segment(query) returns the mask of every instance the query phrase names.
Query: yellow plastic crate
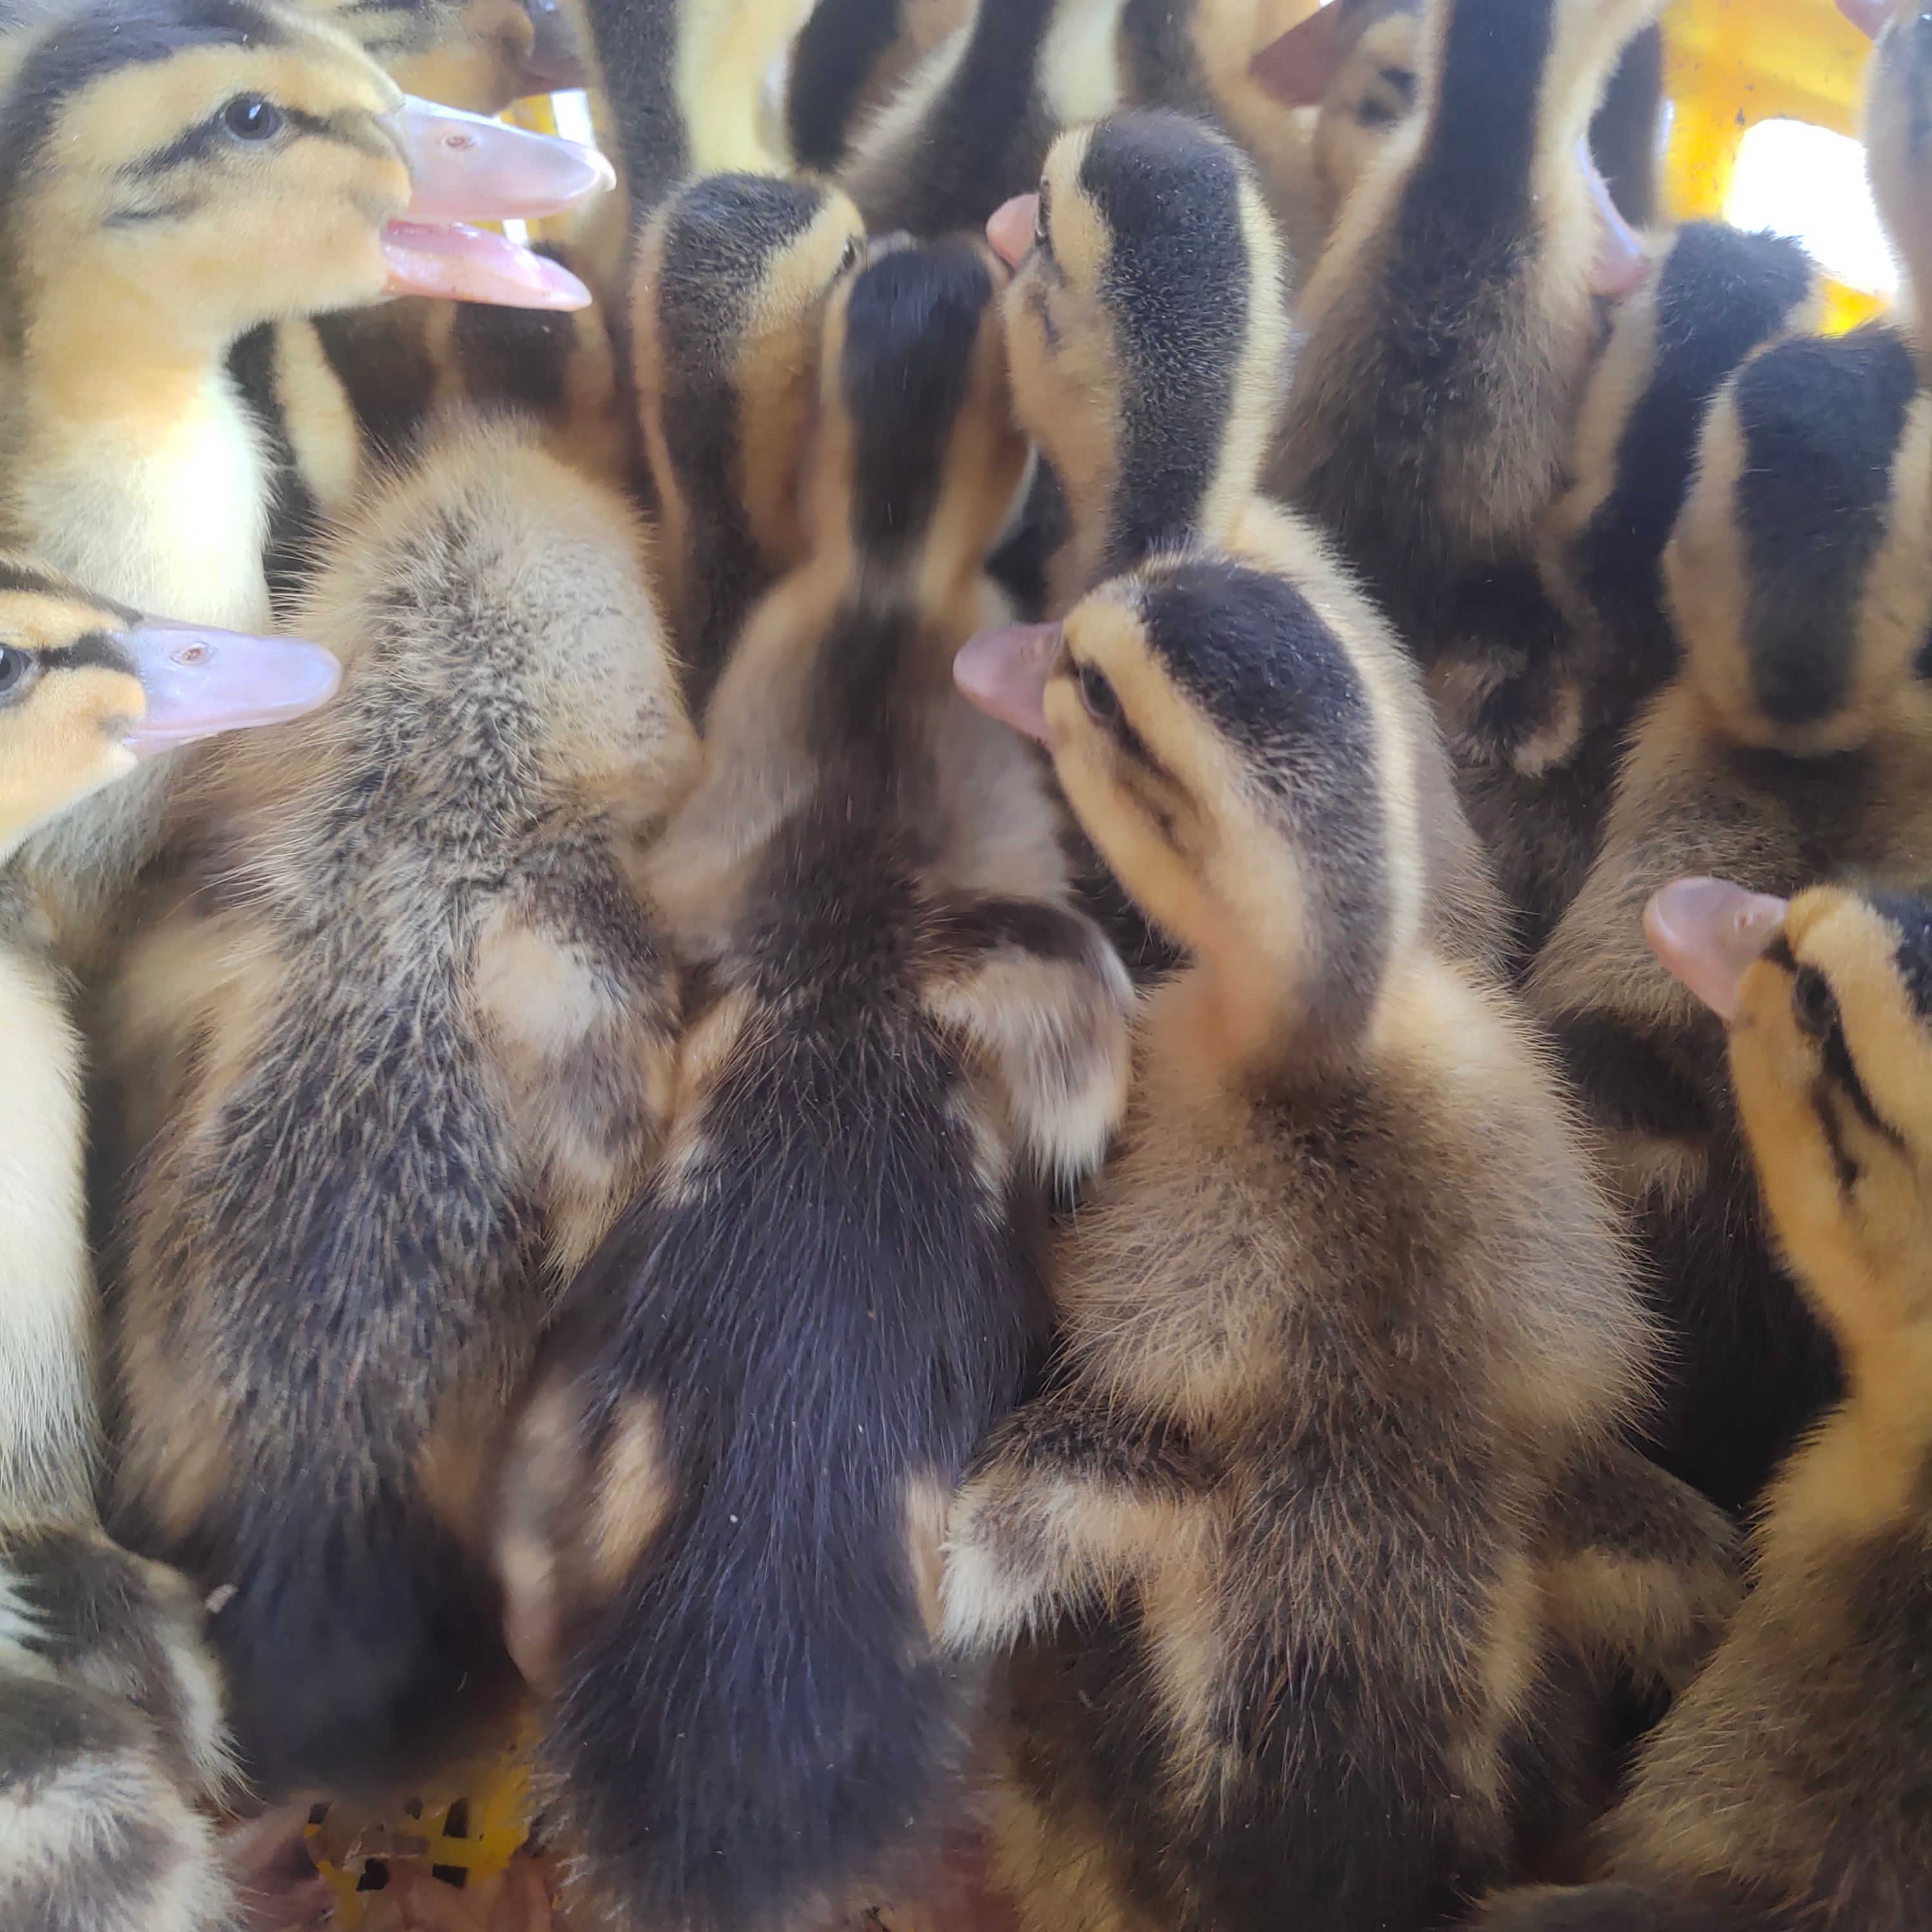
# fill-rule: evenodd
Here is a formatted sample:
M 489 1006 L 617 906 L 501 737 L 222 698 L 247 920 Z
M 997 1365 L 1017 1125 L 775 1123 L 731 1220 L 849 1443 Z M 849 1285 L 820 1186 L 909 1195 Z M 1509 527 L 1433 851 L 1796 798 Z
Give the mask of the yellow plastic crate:
M 1750 128 L 1763 120 L 1788 118 L 1855 136 L 1858 130 L 1864 73 L 1871 44 L 1838 12 L 1833 0 L 1676 0 L 1664 14 L 1666 91 L 1673 106 L 1664 172 L 1666 213 L 1678 220 L 1720 216 L 1728 196 L 1740 148 Z M 1883 298 L 1837 282 L 1826 284 L 1826 326 L 1836 330 L 1854 326 L 1883 309 Z

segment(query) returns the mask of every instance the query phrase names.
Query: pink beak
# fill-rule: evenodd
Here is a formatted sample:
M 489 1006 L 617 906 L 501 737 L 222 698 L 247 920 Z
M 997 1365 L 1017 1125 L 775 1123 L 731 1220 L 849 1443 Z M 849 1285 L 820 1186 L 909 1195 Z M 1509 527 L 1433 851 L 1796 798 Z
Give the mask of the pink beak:
M 589 306 L 590 293 L 569 271 L 501 236 L 460 225 L 469 222 L 536 219 L 560 213 L 615 185 L 615 171 L 595 148 L 412 98 L 389 121 L 410 168 L 413 194 L 405 218 L 388 224 L 383 239 L 391 271 L 387 292 L 440 296 L 530 308 L 570 310 Z
M 1291 108 L 1318 106 L 1335 81 L 1369 22 L 1367 0 L 1330 0 L 1252 56 L 1248 74 L 1272 98 Z
M 976 634 L 963 646 L 955 657 L 954 674 L 958 689 L 979 708 L 1028 736 L 1052 747 L 1051 730 L 1044 710 L 1044 693 L 1061 649 L 1060 628 L 1057 624 L 1014 624 Z
M 986 223 L 986 232 L 988 244 L 1010 268 L 1016 270 L 1031 248 L 1037 224 L 1039 196 L 1036 193 L 1012 196 L 998 208 Z
M 1895 10 L 1896 0 L 1837 0 L 1840 12 L 1868 38 L 1876 40 Z
M 1788 902 L 1778 897 L 1753 892 L 1731 882 L 1709 878 L 1680 879 L 1653 895 L 1643 914 L 1646 936 L 1660 961 L 1674 976 L 1727 1023 L 1735 1017 L 1743 974 L 1770 942 L 1784 917 Z
M 341 667 L 332 652 L 303 640 L 244 634 L 212 628 L 153 622 L 118 637 L 132 659 L 146 700 L 142 722 L 123 742 L 139 756 L 149 756 L 223 732 L 274 724 L 311 712 L 332 697 L 341 682 Z
M 1617 208 L 1585 140 L 1577 144 L 1578 162 L 1591 194 L 1598 220 L 1598 243 L 1589 283 L 1592 294 L 1621 300 L 1633 292 L 1648 274 L 1649 257 L 1640 237 L 1632 230 Z

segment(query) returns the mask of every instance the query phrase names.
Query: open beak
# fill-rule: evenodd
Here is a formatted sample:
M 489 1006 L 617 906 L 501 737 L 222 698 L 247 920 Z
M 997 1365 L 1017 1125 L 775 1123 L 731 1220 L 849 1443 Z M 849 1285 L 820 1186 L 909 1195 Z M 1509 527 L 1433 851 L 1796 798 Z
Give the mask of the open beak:
M 1714 878 L 1679 879 L 1654 894 L 1643 914 L 1646 937 L 1661 963 L 1682 984 L 1727 1024 L 1736 1016 L 1743 975 L 1768 945 L 1784 920 L 1788 902 Z
M 963 645 L 955 658 L 955 681 L 960 692 L 982 710 L 1051 748 L 1052 734 L 1044 709 L 1045 691 L 1061 648 L 1060 628 L 1056 624 L 1014 624 L 978 634 Z
M 1249 76 L 1271 98 L 1287 107 L 1318 106 L 1328 92 L 1372 18 L 1370 0 L 1330 0 L 1254 55 L 1249 63 Z
M 590 293 L 569 271 L 503 236 L 461 225 L 466 223 L 535 219 L 558 214 L 615 185 L 615 170 L 595 148 L 411 97 L 388 122 L 401 146 L 412 179 L 412 200 L 404 218 L 387 225 L 384 237 L 392 295 L 424 295 L 537 309 L 572 310 L 590 305 Z
M 146 716 L 124 742 L 139 756 L 148 756 L 228 730 L 266 725 L 298 717 L 319 708 L 335 693 L 341 682 L 341 668 L 332 652 L 299 639 L 248 635 L 210 628 L 154 622 L 118 636 L 133 661 L 146 698 Z

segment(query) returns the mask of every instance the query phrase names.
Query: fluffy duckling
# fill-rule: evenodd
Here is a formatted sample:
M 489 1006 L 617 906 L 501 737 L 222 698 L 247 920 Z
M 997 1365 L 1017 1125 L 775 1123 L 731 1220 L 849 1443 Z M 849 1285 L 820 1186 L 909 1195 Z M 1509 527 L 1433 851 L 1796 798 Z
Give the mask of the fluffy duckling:
M 675 194 L 653 218 L 639 244 L 631 320 L 634 386 L 660 538 L 660 578 L 694 713 L 702 708 L 752 605 L 805 551 L 800 498 L 818 385 L 820 337 L 826 299 L 838 277 L 857 262 L 866 238 L 855 208 L 836 190 L 740 173 L 704 178 Z
M 1640 1220 L 1652 1275 L 1675 1337 L 1660 1456 L 1726 1508 L 1743 1508 L 1835 1384 L 1831 1346 L 1769 1250 L 1723 1075 L 1721 1033 L 1712 1018 L 1656 968 L 1642 943 L 1639 918 L 1651 893 L 1688 870 L 1720 874 L 1780 894 L 1852 866 L 1882 882 L 1922 878 L 1932 860 L 1932 700 L 1922 650 L 1932 619 L 1932 404 L 1919 390 L 1910 345 L 1892 331 L 1871 327 L 1832 340 L 1800 338 L 1766 348 L 1726 382 L 1706 417 L 1691 490 L 1664 556 L 1666 608 L 1684 647 L 1682 668 L 1642 716 L 1618 782 L 1598 860 L 1535 963 L 1531 995 L 1558 1034 Z
M 1924 1924 L 1932 1888 L 1932 1838 L 1919 1797 L 1932 1739 L 1923 1693 L 1927 1619 L 1932 1616 L 1932 1525 L 1924 1477 L 1932 1445 L 1932 1323 L 1923 1263 L 1932 1238 L 1932 907 L 1922 898 L 1836 885 L 1808 890 L 1788 905 L 1711 879 L 1666 888 L 1652 921 L 1670 968 L 1725 1022 L 1736 1103 L 1780 1250 L 1835 1340 L 1845 1365 L 1846 1394 L 1777 1478 L 1756 1537 L 1756 1586 L 1708 1667 L 1646 1744 L 1627 1797 L 1601 1834 L 1602 1882 L 1577 1891 L 1522 1893 L 1499 1900 L 1482 1922 L 1504 1932 L 1906 1932 Z
M 30 906 L 14 897 L 0 909 L 0 1047 L 8 1072 L 0 1101 L 0 1207 L 8 1230 L 0 1253 L 0 1923 L 47 1932 L 208 1932 L 228 1927 L 232 1899 L 196 1801 L 220 1793 L 228 1772 L 217 1678 L 204 1647 L 201 1606 L 183 1579 L 110 1545 L 95 1523 L 94 1310 L 82 1186 L 81 1046 Z M 298 714 L 329 694 L 337 668 L 312 646 L 142 622 L 134 613 L 27 560 L 0 557 L 0 857 L 16 848 L 35 825 L 127 775 L 141 755 L 199 735 Z
M 1560 616 L 1518 637 L 1514 663 L 1493 646 L 1438 664 L 1432 685 L 1457 757 L 1460 793 L 1519 917 L 1519 939 L 1526 958 L 1534 954 L 1580 889 L 1599 846 L 1618 772 L 1639 712 L 1677 668 L 1679 641 L 1664 604 L 1664 548 L 1689 489 L 1700 428 L 1715 389 L 1757 347 L 1811 321 L 1817 308 L 1817 273 L 1798 244 L 1778 236 L 1696 222 L 1678 230 L 1641 285 L 1621 307 L 1586 390 L 1570 457 L 1571 485 L 1549 515 L 1540 538 L 1540 586 Z M 1550 638 L 1552 676 L 1537 676 L 1528 645 Z
M 1005 407 L 995 263 L 966 242 L 886 248 L 840 290 L 826 323 L 809 556 L 754 610 L 709 710 L 706 776 L 653 860 L 652 875 L 705 993 L 682 1051 L 665 1158 L 568 1297 L 512 1460 L 503 1563 L 520 1661 L 556 1688 L 545 1752 L 565 1843 L 583 1853 L 589 1901 L 614 1926 L 811 1926 L 917 1886 L 958 1802 L 968 1682 L 934 1646 L 946 1504 L 976 1443 L 1016 1396 L 1045 1323 L 1033 1244 L 1046 1180 L 1077 1179 L 1098 1162 L 1119 1110 L 1126 1069 L 1126 976 L 1097 931 L 1072 910 L 1037 761 L 953 690 L 952 658 L 972 630 L 1005 614 L 982 568 L 1025 460 Z
M 462 428 L 366 506 L 316 587 L 308 619 L 349 667 L 345 694 L 326 717 L 256 757 L 238 747 L 208 769 L 183 806 L 197 838 L 164 907 L 128 952 L 110 1006 L 110 1036 L 125 1090 L 160 1118 L 128 1190 L 121 1274 L 118 1522 L 131 1545 L 178 1563 L 222 1601 L 212 1623 L 244 1763 L 265 1791 L 360 1784 L 421 1762 L 509 1688 L 479 1510 L 497 1422 L 525 1372 L 550 1298 L 640 1182 L 668 1096 L 677 1004 L 674 971 L 632 874 L 642 849 L 685 786 L 695 756 L 646 580 L 639 530 L 616 497 L 546 456 L 515 426 Z
M 1650 0 L 1428 0 L 1422 8 L 1418 111 L 1390 138 L 1388 154 L 1360 188 L 1304 292 L 1300 315 L 1307 332 L 1288 404 L 1273 486 L 1326 524 L 1387 604 L 1413 647 L 1429 662 L 1462 622 L 1472 575 L 1479 608 L 1498 594 L 1486 580 L 1525 562 L 1538 522 L 1558 491 L 1571 417 L 1595 339 L 1593 286 L 1625 287 L 1642 269 L 1640 252 L 1600 253 L 1606 228 L 1581 149 L 1592 112 L 1626 43 L 1647 22 Z
M 1196 542 L 1267 550 L 1282 513 L 1257 492 L 1289 341 L 1282 248 L 1252 171 L 1234 146 L 1204 127 L 1170 113 L 1124 114 L 1060 136 L 1049 152 L 1038 193 L 1003 208 L 990 227 L 996 246 L 1020 265 L 1003 305 L 1016 411 L 1057 487 L 1066 532 L 1046 564 L 1047 609 L 1061 613 L 1096 581 Z M 1438 890 L 1430 901 L 1456 932 L 1448 943 L 1463 958 L 1493 957 L 1501 920 L 1492 885 L 1466 824 L 1447 795 L 1424 811 Z M 1176 956 L 1094 868 L 1094 904 L 1138 968 L 1162 969 Z
M 1071 805 L 1127 889 L 1190 952 L 1191 965 L 1142 1005 L 1128 1120 L 1118 1148 L 1050 1256 L 1061 1346 L 1047 1389 L 994 1436 L 954 1512 L 943 1595 L 947 1635 L 970 1655 L 1012 1654 L 998 1850 L 1030 1928 L 1322 1926 L 1328 1932 L 1432 1924 L 1509 1862 L 1514 1834 L 1567 1807 L 1576 1664 L 1544 1568 L 1573 1568 L 1563 1515 L 1612 1465 L 1634 1520 L 1694 1526 L 1694 1544 L 1651 1567 L 1728 1606 L 1723 1527 L 1616 1443 L 1641 1390 L 1647 1336 L 1613 1220 L 1533 1034 L 1511 1001 L 1432 944 L 1421 800 L 1447 788 L 1425 702 L 1394 634 L 1309 530 L 1282 519 L 1272 555 L 1169 554 L 1094 592 L 1043 638 L 1024 628 L 975 641 L 958 668 L 967 689 L 1048 744 Z M 1601 1588 L 1603 1637 L 1644 1594 L 1636 1564 L 1629 1594 Z
M 542 304 L 582 300 L 581 288 L 498 238 L 446 225 L 456 216 L 567 202 L 604 178 L 588 152 L 493 124 L 460 122 L 406 98 L 362 52 L 316 20 L 261 0 L 90 0 L 0 44 L 0 420 L 10 456 L 0 505 L 5 538 L 135 607 L 255 632 L 270 628 L 264 554 L 274 477 L 270 459 L 227 366 L 234 346 L 262 322 L 414 290 Z M 68 957 L 82 962 L 155 835 L 166 760 L 61 823 L 22 855 L 50 896 Z

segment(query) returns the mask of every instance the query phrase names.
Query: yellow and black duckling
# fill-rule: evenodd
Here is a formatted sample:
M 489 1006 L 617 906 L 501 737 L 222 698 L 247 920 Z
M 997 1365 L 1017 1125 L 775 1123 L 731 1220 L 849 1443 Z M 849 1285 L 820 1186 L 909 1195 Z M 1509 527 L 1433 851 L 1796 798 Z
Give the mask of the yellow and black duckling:
M 1643 1748 L 1628 1797 L 1605 1823 L 1600 1843 L 1601 1884 L 1504 1898 L 1481 1922 L 1504 1932 L 1918 1932 L 1932 1898 L 1932 1832 L 1922 1799 L 1932 1735 L 1924 1691 L 1928 1623 L 1932 1620 L 1932 1519 L 1925 1480 L 1932 1446 L 1932 1314 L 1924 1260 L 1932 1244 L 1932 907 L 1922 898 L 1849 886 L 1812 887 L 1788 904 L 1708 878 L 1676 884 L 1660 896 L 1654 925 L 1670 968 L 1728 1024 L 1728 1060 L 1738 1112 L 1779 1250 L 1835 1340 L 1845 1367 L 1845 1396 L 1794 1454 L 1769 1491 L 1756 1539 L 1755 1587 L 1709 1666 Z
M 1400 643 L 1312 531 L 1283 519 L 1272 555 L 1169 554 L 1091 593 L 1053 634 L 1019 627 L 969 646 L 958 675 L 992 710 L 1046 741 L 1072 808 L 1129 890 L 1190 952 L 1190 967 L 1142 1004 L 1126 1129 L 1048 1260 L 1060 1345 L 1046 1390 L 994 1435 L 954 1512 L 944 1585 L 946 1633 L 969 1654 L 1012 1653 L 998 1854 L 1030 1928 L 1322 1926 L 1328 1932 L 1428 1925 L 1510 1865 L 1514 1838 L 1575 1808 L 1577 1675 L 1624 1648 L 1642 1670 L 1682 1678 L 1733 1595 L 1722 1520 L 1618 1445 L 1640 1393 L 1648 1339 L 1616 1228 L 1535 1038 L 1510 999 L 1433 944 L 1423 800 L 1447 792 L 1442 751 Z M 1625 1521 L 1601 1542 L 1596 1604 L 1585 1604 L 1574 1510 L 1609 1496 Z
M 497 1424 L 526 1370 L 550 1298 L 640 1181 L 669 1096 L 677 1002 L 674 973 L 633 872 L 695 764 L 632 519 L 616 496 L 542 454 L 520 427 L 460 427 L 364 507 L 316 586 L 307 616 L 348 667 L 345 692 L 327 716 L 256 757 L 239 746 L 209 764 L 182 804 L 194 838 L 162 908 L 127 954 L 110 1004 L 110 1044 L 125 1090 L 160 1120 L 128 1186 L 117 1291 L 120 1373 L 116 1523 L 130 1545 L 177 1563 L 220 1600 L 212 1625 L 244 1766 L 268 1793 L 398 1776 L 489 1712 L 511 1678 L 479 1512 Z
M 1047 1182 L 1076 1180 L 1099 1162 L 1125 1081 L 1126 977 L 1096 928 L 1071 910 L 1045 778 L 1026 747 L 957 694 L 952 656 L 970 633 L 1005 613 L 982 568 L 1025 460 L 1006 408 L 995 262 L 976 245 L 886 246 L 836 296 L 825 330 L 822 427 L 809 487 L 813 549 L 753 612 L 708 712 L 706 777 L 654 857 L 651 874 L 704 992 L 682 1048 L 664 1159 L 568 1297 L 511 1461 L 503 1558 L 512 1627 L 528 1673 L 555 1685 L 545 1748 L 561 1844 L 580 1856 L 588 1902 L 613 1926 L 808 1927 L 918 1885 L 958 1803 L 969 1683 L 936 1649 L 938 1582 L 947 1504 L 976 1443 L 1014 1398 L 1045 1329 L 1034 1244 Z
M 1922 879 L 1932 866 L 1932 694 L 1924 646 L 1932 626 L 1932 399 L 1920 392 L 1910 344 L 1891 330 L 1870 327 L 1834 340 L 1798 338 L 1765 348 L 1725 383 L 1705 418 L 1691 489 L 1664 556 L 1665 602 L 1684 650 L 1682 668 L 1641 716 L 1616 787 L 1600 856 L 1534 964 L 1531 996 L 1557 1033 L 1639 1219 L 1652 1276 L 1674 1336 L 1659 1458 L 1728 1508 L 1747 1507 L 1798 1431 L 1836 1387 L 1831 1346 L 1770 1250 L 1723 1075 L 1721 1030 L 1656 967 L 1643 944 L 1639 920 L 1649 895 L 1686 872 L 1718 874 L 1779 895 L 1853 866 L 1882 883 Z
M 227 366 L 232 350 L 260 324 L 410 289 L 528 302 L 578 300 L 582 292 L 498 237 L 447 225 L 453 217 L 568 198 L 602 178 L 586 152 L 493 124 L 464 122 L 455 146 L 447 116 L 407 100 L 361 51 L 314 19 L 262 0 L 93 0 L 0 42 L 0 414 L 9 455 L 0 506 L 4 538 L 136 608 L 256 632 L 270 628 L 264 556 L 277 468 Z M 22 855 L 46 888 L 67 898 L 55 915 L 70 955 L 82 954 L 155 833 L 166 760 L 59 823 Z
M 1364 572 L 1426 664 L 1478 613 L 1514 600 L 1490 578 L 1525 566 L 1538 521 L 1558 490 L 1570 424 L 1597 334 L 1592 282 L 1619 286 L 1642 265 L 1625 249 L 1608 277 L 1599 254 L 1605 227 L 1582 147 L 1592 115 L 1627 41 L 1646 23 L 1653 0 L 1426 0 L 1422 9 L 1418 112 L 1390 138 L 1390 154 L 1362 184 L 1304 292 L 1300 316 L 1306 331 L 1286 410 L 1273 485 L 1334 532 L 1347 558 Z
M 1541 586 L 1560 614 L 1556 676 L 1549 688 L 1547 723 L 1526 734 L 1492 653 L 1441 665 L 1434 685 L 1457 758 L 1460 792 L 1518 915 L 1524 952 L 1534 952 L 1580 889 L 1600 844 L 1618 772 L 1640 712 L 1678 668 L 1679 641 L 1664 604 L 1664 549 L 1689 489 L 1700 428 L 1714 391 L 1752 351 L 1812 320 L 1817 308 L 1817 273 L 1798 244 L 1781 237 L 1696 222 L 1678 229 L 1617 316 L 1585 392 L 1569 458 L 1570 486 L 1546 518 L 1539 542 Z
M 1062 534 L 1045 565 L 1046 608 L 1058 614 L 1100 580 L 1201 541 L 1240 550 L 1271 545 L 1282 513 L 1257 491 L 1289 346 L 1282 248 L 1252 171 L 1234 146 L 1205 127 L 1170 113 L 1138 112 L 1062 135 L 1050 151 L 1038 193 L 1003 208 L 990 226 L 997 247 L 1019 266 L 1004 305 L 1016 412 L 1035 443 Z M 1462 958 L 1493 957 L 1500 921 L 1492 885 L 1466 824 L 1447 795 L 1423 810 L 1438 890 L 1430 901 L 1457 932 L 1446 941 Z M 1138 973 L 1171 965 L 1175 956 L 1096 867 L 1091 868 L 1094 906 Z
M 802 556 L 807 545 L 800 496 L 818 403 L 820 334 L 826 301 L 838 277 L 856 264 L 865 244 L 864 230 L 850 202 L 837 190 L 796 181 L 737 173 L 703 178 L 678 192 L 658 211 L 640 241 L 630 326 L 635 392 L 658 530 L 658 577 L 694 715 L 702 710 L 752 604 Z
M 184 1579 L 114 1547 L 100 1532 L 94 1509 L 98 1440 L 94 1292 L 82 1188 L 81 1046 L 30 907 L 11 902 L 1 914 L 0 1210 L 8 1233 L 0 1251 L 0 1924 L 55 1932 L 226 1932 L 233 1898 L 195 1802 L 222 1794 L 229 1774 L 218 1678 L 206 1651 L 201 1605 Z M 337 667 L 312 646 L 143 622 L 134 613 L 25 559 L 0 556 L 0 857 L 15 849 L 35 825 L 127 776 L 140 755 L 199 735 L 297 715 L 329 695 Z

